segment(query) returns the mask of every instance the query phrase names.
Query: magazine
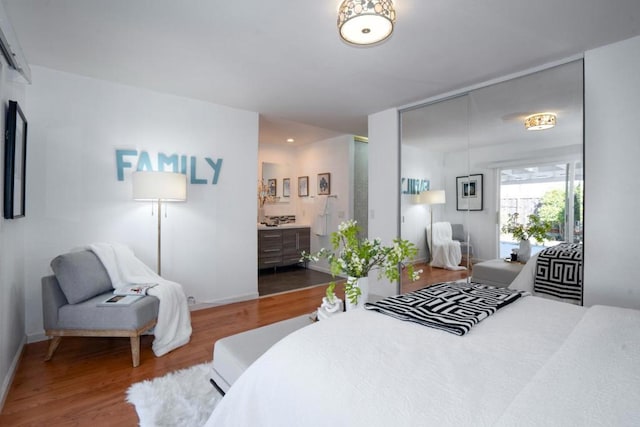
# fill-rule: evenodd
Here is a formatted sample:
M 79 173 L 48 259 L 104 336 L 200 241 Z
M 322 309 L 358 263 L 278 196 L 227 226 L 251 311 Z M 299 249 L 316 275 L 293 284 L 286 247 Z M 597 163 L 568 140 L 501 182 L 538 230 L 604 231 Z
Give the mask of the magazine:
M 147 291 L 152 288 L 158 285 L 157 283 L 148 283 L 146 284 L 139 284 L 131 285 L 119 288 L 114 290 L 113 294 L 118 296 L 127 295 L 147 295 Z
M 116 295 L 110 297 L 102 302 L 97 304 L 99 306 L 127 306 L 144 297 L 143 295 Z

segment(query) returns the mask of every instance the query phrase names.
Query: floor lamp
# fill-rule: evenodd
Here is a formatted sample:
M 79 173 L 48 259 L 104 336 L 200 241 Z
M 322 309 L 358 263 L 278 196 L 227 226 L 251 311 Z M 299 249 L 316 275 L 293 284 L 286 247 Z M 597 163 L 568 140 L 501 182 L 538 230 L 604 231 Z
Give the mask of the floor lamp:
M 139 171 L 132 174 L 133 188 L 133 199 L 141 201 L 157 201 L 157 270 L 157 274 L 161 276 L 161 211 L 163 202 L 176 201 L 186 201 L 186 190 L 187 184 L 186 175 L 177 173 L 168 172 Z
M 426 190 L 428 191 L 421 192 L 419 196 L 420 198 L 420 202 L 430 206 L 430 226 L 429 259 L 430 263 L 433 259 L 433 205 L 443 204 L 446 203 L 446 198 L 444 190 Z

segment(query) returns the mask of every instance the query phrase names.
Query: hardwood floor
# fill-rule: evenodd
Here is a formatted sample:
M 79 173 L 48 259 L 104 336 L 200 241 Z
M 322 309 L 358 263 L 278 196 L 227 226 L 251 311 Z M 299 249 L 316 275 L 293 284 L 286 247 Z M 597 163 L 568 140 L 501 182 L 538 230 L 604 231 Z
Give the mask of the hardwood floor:
M 168 372 L 211 360 L 214 341 L 226 336 L 314 311 L 319 305 L 325 291 L 325 285 L 264 297 L 254 300 L 200 310 L 191 313 L 193 332 L 190 343 L 160 358 L 154 356 L 151 349 L 152 336 L 143 336 L 141 340 L 141 365 L 133 369 L 128 338 L 64 338 L 51 362 L 43 362 L 47 348 L 47 342 L 29 344 L 25 347 L 17 371 L 0 416 L 0 426 L 137 426 L 138 419 L 133 406 L 125 402 L 125 392 L 132 383 L 164 375 Z M 404 291 L 443 281 L 457 280 L 463 272 L 452 272 L 423 266 L 424 272 L 418 282 L 404 287 Z M 342 290 L 338 289 L 337 294 L 344 299 Z

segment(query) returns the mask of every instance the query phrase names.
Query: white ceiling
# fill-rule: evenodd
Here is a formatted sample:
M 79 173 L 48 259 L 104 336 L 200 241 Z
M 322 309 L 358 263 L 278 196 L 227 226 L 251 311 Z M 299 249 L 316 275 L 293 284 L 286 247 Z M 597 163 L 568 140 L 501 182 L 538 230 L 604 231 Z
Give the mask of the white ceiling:
M 589 49 L 640 34 L 640 1 L 636 0 L 493 0 L 396 0 L 397 20 L 394 36 L 379 46 L 358 49 L 341 42 L 336 31 L 336 12 L 339 0 L 222 1 L 218 0 L 2 0 L 29 63 L 55 69 L 189 97 L 261 113 L 260 142 L 281 142 L 286 136 L 302 141 L 328 137 L 341 133 L 367 135 L 367 115 L 581 53 Z
M 580 146 L 582 142 L 583 114 L 583 63 L 579 60 L 471 91 L 466 95 L 412 109 L 402 114 L 402 143 L 441 152 L 462 151 L 473 148 L 516 143 L 528 147 L 538 146 L 542 148 L 570 146 Z M 542 131 L 527 131 L 523 122 L 528 115 L 551 111 L 557 115 L 557 124 L 553 129 Z

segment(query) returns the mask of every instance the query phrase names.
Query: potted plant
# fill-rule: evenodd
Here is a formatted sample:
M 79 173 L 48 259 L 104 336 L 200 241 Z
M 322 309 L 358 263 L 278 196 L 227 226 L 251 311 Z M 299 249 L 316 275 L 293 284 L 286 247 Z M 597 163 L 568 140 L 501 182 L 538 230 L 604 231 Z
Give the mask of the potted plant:
M 532 214 L 528 216 L 528 222 L 525 224 L 518 222 L 519 213 L 510 214 L 507 221 L 503 226 L 501 230 L 505 233 L 512 234 L 514 238 L 520 243 L 518 254 L 518 260 L 525 263 L 530 257 L 531 253 L 530 238 L 534 238 L 538 243 L 542 243 L 546 239 L 547 235 L 551 228 L 551 223 L 547 221 L 542 221 L 538 215 Z
M 407 262 L 416 256 L 418 252 L 417 247 L 411 242 L 401 239 L 394 239 L 392 246 L 383 246 L 379 237 L 373 240 L 359 238 L 360 229 L 355 220 L 348 220 L 340 224 L 337 231 L 331 234 L 332 251 L 324 248 L 315 254 L 302 253 L 302 261 L 318 261 L 323 258 L 328 261 L 333 278 L 339 275 L 346 276 L 345 293 L 348 308 L 362 306 L 366 300 L 368 289 L 367 277 L 371 271 L 377 269 L 380 277 L 385 277 L 392 282 L 399 280 L 400 274 L 399 266 L 406 267 L 410 279 L 416 281 L 423 270 L 415 271 L 413 265 Z M 326 293 L 328 301 L 333 301 L 335 297 L 334 290 L 337 283 L 331 282 Z

